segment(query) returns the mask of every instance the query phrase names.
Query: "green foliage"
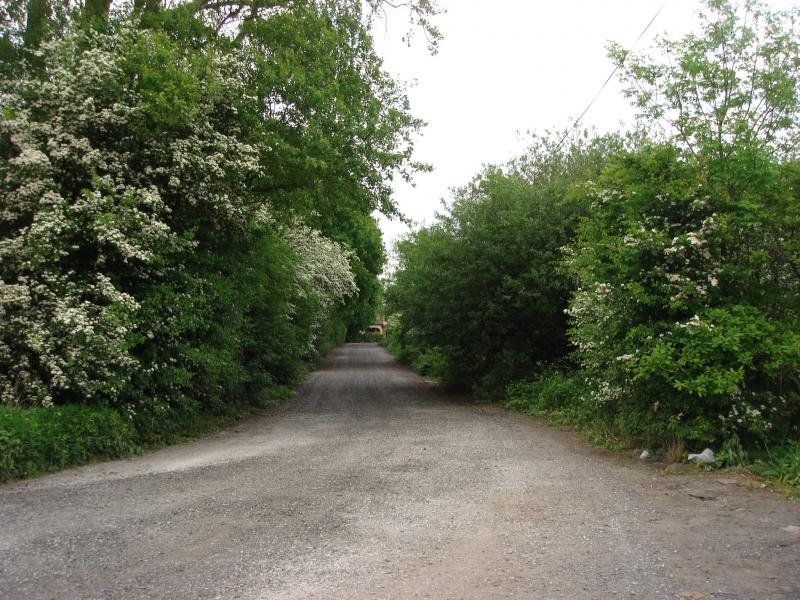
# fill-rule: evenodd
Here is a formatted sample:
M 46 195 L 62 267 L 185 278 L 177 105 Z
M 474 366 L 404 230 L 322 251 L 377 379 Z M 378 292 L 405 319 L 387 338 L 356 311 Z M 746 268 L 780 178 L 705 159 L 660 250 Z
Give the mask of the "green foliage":
M 594 398 L 594 389 L 588 373 L 579 369 L 564 372 L 551 366 L 542 369 L 535 379 L 509 384 L 505 390 L 505 408 L 544 419 L 553 425 L 575 429 L 584 433 L 590 441 L 604 447 L 618 449 L 625 447 L 630 441 L 621 432 L 631 430 L 627 415 L 616 415 L 599 411 Z
M 537 379 L 509 384 L 506 389 L 506 408 L 532 415 L 540 415 L 551 414 L 570 409 L 574 410 L 578 406 L 584 404 L 590 395 L 590 389 L 587 383 L 586 374 L 579 370 L 564 372 L 553 369 L 544 369 Z
M 791 485 L 796 488 L 800 487 L 800 441 L 791 441 L 765 452 L 765 456 L 749 466 L 754 472 L 765 477 L 769 477 L 787 485 Z
M 441 348 L 435 347 L 429 347 L 416 356 L 411 364 L 415 371 L 425 376 L 431 377 L 435 379 L 442 379 L 447 377 L 447 358 Z
M 398 244 L 399 267 L 387 292 L 387 306 L 398 313 L 399 324 L 389 330 L 400 356 L 412 363 L 421 358 L 447 384 L 474 388 L 490 399 L 508 382 L 526 376 L 538 363 L 558 360 L 568 352 L 565 310 L 572 282 L 559 269 L 562 248 L 570 239 L 586 206 L 572 186 L 597 172 L 607 155 L 623 145 L 618 138 L 574 139 L 561 146 L 556 137 L 536 139 L 529 152 L 504 168 L 488 168 L 465 187 L 457 191 L 450 207 L 429 227 L 421 229 Z M 435 350 L 436 360 L 430 360 L 428 350 Z
M 744 449 L 738 436 L 734 435 L 725 441 L 719 451 L 715 455 L 716 461 L 715 466 L 731 468 L 742 468 L 748 466 L 750 463 L 748 452 Z
M 567 263 L 579 284 L 569 309 L 578 359 L 602 385 L 596 400 L 614 412 L 647 415 L 663 424 L 654 435 L 709 443 L 734 433 L 747 438 L 796 434 L 798 389 L 790 382 L 800 360 L 800 317 L 797 310 L 798 279 L 793 265 L 792 246 L 799 205 L 785 200 L 797 196 L 799 190 L 784 175 L 785 167 L 765 160 L 742 165 L 732 161 L 722 173 L 684 159 L 671 147 L 655 146 L 616 158 L 591 189 L 592 210 L 581 226 Z
M 28 409 L 0 406 L 0 482 L 63 468 L 96 459 L 118 458 L 132 454 L 139 449 L 136 432 L 132 424 L 112 408 L 76 406 Z
M 758 4 L 710 0 L 701 16 L 702 34 L 659 43 L 667 58 L 659 60 L 630 55 L 615 46 L 611 53 L 643 118 L 641 136 L 626 144 L 617 139 L 575 143 L 567 150 L 547 141 L 503 170 L 490 168 L 457 193 L 448 211 L 398 245 L 399 266 L 386 297 L 399 322 L 389 330 L 388 348 L 410 363 L 429 370 L 434 363 L 444 382 L 470 386 L 481 398 L 495 396 L 511 382 L 526 381 L 506 388 L 509 407 L 582 428 L 607 444 L 636 443 L 654 447 L 683 442 L 716 446 L 727 464 L 753 461 L 752 448 L 798 439 L 800 423 L 800 163 L 797 158 L 800 117 L 800 43 L 797 33 L 798 13 L 771 13 Z
M 610 57 L 620 66 L 621 80 L 627 85 L 626 94 L 639 110 L 643 122 L 651 125 L 651 135 L 661 136 L 657 129 L 666 125 L 669 138 L 699 160 L 710 161 L 730 158 L 744 147 L 766 145 L 785 157 L 797 157 L 798 125 L 796 116 L 800 90 L 800 53 L 799 8 L 781 12 L 770 12 L 758 0 L 707 0 L 698 15 L 701 31 L 678 40 L 660 38 L 658 46 L 661 56 L 656 58 L 632 55 L 616 44 L 611 47 Z
M 667 123 L 676 133 L 667 142 L 646 144 L 640 150 L 615 157 L 587 190 L 592 209 L 580 227 L 565 263 L 579 286 L 570 304 L 571 338 L 577 347 L 576 358 L 598 383 L 595 399 L 603 412 L 627 416 L 619 420 L 629 435 L 657 443 L 677 439 L 708 444 L 739 439 L 748 447 L 763 439 L 782 440 L 798 434 L 800 411 L 800 383 L 796 376 L 800 363 L 800 264 L 796 241 L 800 219 L 800 189 L 796 175 L 796 140 L 800 121 L 799 70 L 796 22 L 789 15 L 769 13 L 753 2 L 740 6 L 713 0 L 701 19 L 705 35 L 661 42 L 669 60 L 659 62 L 611 50 L 615 60 L 627 59 L 623 68 L 631 95 L 649 123 Z
M 383 71 L 369 34 L 370 10 L 359 2 L 293 1 L 283 7 L 249 6 L 247 19 L 234 20 L 200 3 L 179 3 L 169 9 L 149 0 L 106 13 L 102 0 L 87 7 L 92 19 L 45 2 L 32 6 L 43 15 L 25 38 L 25 6 L 18 4 L 1 9 L 5 63 L 0 71 L 0 366 L 0 399 L 8 406 L 111 406 L 133 425 L 142 444 L 160 444 L 204 428 L 209 420 L 226 419 L 281 400 L 323 354 L 373 319 L 380 289 L 377 278 L 386 259 L 373 211 L 395 214 L 388 182 L 394 174 L 407 177 L 424 166 L 413 162 L 411 136 L 422 124 L 410 114 L 404 91 Z M 408 5 L 424 28 L 437 9 L 429 1 Z M 25 58 L 36 45 L 35 63 Z

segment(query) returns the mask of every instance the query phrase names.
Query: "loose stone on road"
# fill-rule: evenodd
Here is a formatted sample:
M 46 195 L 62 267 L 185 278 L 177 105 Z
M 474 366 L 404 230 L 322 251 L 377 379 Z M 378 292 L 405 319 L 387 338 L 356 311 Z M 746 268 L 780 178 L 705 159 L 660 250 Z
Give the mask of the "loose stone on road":
M 375 344 L 348 344 L 334 351 L 292 400 L 264 415 L 206 439 L 127 460 L 92 465 L 0 488 L 0 597 L 8 600 L 44 598 L 238 598 L 242 599 L 483 598 L 800 598 L 800 505 L 764 491 L 745 489 L 728 475 L 666 474 L 654 465 L 591 448 L 576 434 L 555 430 L 526 417 L 447 396 L 399 364 Z

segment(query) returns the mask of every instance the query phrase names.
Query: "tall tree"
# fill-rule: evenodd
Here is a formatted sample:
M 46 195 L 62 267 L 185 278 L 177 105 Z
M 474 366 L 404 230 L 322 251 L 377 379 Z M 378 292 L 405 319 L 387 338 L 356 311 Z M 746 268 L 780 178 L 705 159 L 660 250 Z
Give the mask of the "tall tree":
M 734 2 L 727 0 L 708 0 L 699 15 L 702 33 L 688 35 L 679 40 L 661 39 L 657 45 L 663 56 L 656 58 L 629 54 L 619 45 L 612 45 L 610 56 L 619 64 L 623 82 L 627 83 L 626 93 L 639 109 L 644 122 L 666 124 L 666 136 L 696 157 L 723 158 L 744 145 L 766 146 L 786 157 L 797 157 L 800 152 L 800 123 L 796 114 L 800 93 L 800 10 L 770 12 L 757 0 Z

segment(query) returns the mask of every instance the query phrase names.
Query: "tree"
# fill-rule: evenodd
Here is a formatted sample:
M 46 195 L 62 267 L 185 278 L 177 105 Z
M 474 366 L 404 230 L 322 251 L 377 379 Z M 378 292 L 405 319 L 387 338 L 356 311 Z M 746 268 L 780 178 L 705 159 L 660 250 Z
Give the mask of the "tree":
M 26 49 L 31 50 L 35 50 L 46 37 L 51 13 L 51 9 L 49 0 L 30 0 L 27 5 L 25 30 L 23 37 L 23 41 Z
M 83 9 L 85 17 L 90 20 L 104 20 L 108 18 L 108 16 L 112 0 L 84 0 L 84 7 Z
M 664 63 L 629 57 L 623 71 L 630 93 L 645 118 L 663 118 L 673 129 L 671 138 L 616 157 L 589 189 L 591 208 L 566 261 L 579 286 L 570 304 L 571 334 L 580 363 L 592 374 L 594 407 L 636 438 L 659 442 L 674 439 L 709 443 L 737 435 L 751 442 L 758 438 L 796 436 L 800 406 L 800 383 L 794 374 L 800 367 L 800 265 L 796 242 L 800 213 L 795 143 L 800 115 L 798 37 L 789 15 L 768 13 L 751 1 L 739 6 L 715 0 L 707 3 L 708 15 L 703 15 L 704 35 L 660 43 L 666 54 Z M 611 55 L 623 59 L 617 47 Z
M 630 54 L 617 44 L 611 45 L 610 56 L 620 67 L 622 81 L 628 84 L 625 94 L 633 100 L 645 122 L 661 122 L 667 125 L 667 137 L 695 156 L 705 160 L 722 159 L 746 146 L 766 147 L 786 159 L 798 156 L 800 125 L 796 116 L 800 89 L 800 9 L 782 12 L 769 12 L 756 0 L 746 0 L 736 3 L 726 0 L 708 0 L 699 15 L 702 33 L 689 35 L 679 40 L 661 39 L 657 46 L 664 58 L 658 59 Z
M 389 308 L 400 313 L 399 331 L 393 332 L 410 359 L 428 355 L 446 382 L 475 388 L 490 396 L 496 396 L 507 382 L 533 374 L 541 365 L 562 360 L 568 352 L 565 313 L 571 282 L 559 270 L 562 246 L 569 242 L 585 207 L 571 187 L 596 173 L 608 154 L 619 148 L 622 142 L 615 137 L 587 140 L 575 135 L 563 146 L 557 137 L 538 138 L 527 153 L 503 168 L 490 167 L 454 194 L 454 200 L 432 225 L 415 232 L 397 245 L 399 264 L 388 294 Z

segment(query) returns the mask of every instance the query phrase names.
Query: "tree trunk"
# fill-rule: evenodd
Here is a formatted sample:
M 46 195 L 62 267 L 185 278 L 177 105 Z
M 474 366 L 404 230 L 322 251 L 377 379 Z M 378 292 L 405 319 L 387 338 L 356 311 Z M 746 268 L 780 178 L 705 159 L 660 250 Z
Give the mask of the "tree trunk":
M 51 14 L 51 8 L 49 0 L 29 0 L 27 5 L 26 26 L 23 35 L 23 44 L 26 50 L 32 50 L 38 47 L 46 35 Z
M 111 0 L 85 0 L 84 7 L 84 15 L 90 20 L 107 20 L 111 2 Z
M 23 55 L 29 66 L 36 71 L 43 69 L 44 65 L 43 59 L 32 52 L 40 46 L 42 41 L 46 38 L 52 13 L 51 10 L 50 0 L 29 0 L 26 12 L 26 25 L 23 34 Z

